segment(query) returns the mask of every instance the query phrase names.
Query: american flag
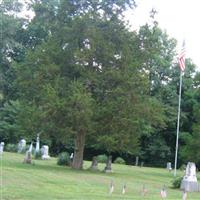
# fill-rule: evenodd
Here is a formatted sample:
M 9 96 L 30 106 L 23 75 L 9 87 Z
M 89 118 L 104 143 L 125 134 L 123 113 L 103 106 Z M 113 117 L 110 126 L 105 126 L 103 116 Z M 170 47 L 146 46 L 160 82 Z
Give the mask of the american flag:
M 185 52 L 186 54 L 185 47 L 185 41 L 183 41 L 182 49 L 178 59 L 180 70 L 183 72 L 185 69 Z

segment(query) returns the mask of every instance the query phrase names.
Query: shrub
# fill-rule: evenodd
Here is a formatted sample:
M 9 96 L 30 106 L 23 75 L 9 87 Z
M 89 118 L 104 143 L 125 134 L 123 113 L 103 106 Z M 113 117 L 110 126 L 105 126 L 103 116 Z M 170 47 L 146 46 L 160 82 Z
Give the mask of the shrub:
M 14 144 L 8 144 L 5 146 L 5 150 L 9 152 L 17 152 L 18 148 L 18 145 Z
M 105 154 L 101 154 L 103 155 L 98 155 L 97 157 L 97 161 L 100 163 L 106 163 L 108 158 Z
M 114 163 L 119 164 L 125 164 L 126 163 L 124 159 L 120 157 L 117 157 L 114 162 Z
M 178 178 L 174 178 L 172 182 L 172 187 L 175 188 L 180 188 L 182 179 L 184 178 L 182 177 L 176 177 Z
M 186 170 L 186 165 L 184 163 L 182 166 L 181 164 L 180 170 L 183 170 L 181 171 Z
M 63 152 L 59 154 L 57 162 L 58 165 L 70 165 L 70 157 L 68 153 L 67 152 Z

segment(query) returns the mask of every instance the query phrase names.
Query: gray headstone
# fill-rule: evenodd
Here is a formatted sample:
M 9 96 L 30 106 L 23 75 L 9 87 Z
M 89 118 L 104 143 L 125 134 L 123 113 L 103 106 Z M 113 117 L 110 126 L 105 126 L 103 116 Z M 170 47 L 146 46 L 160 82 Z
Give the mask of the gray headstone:
M 139 161 L 139 157 L 137 155 L 136 158 L 135 166 L 138 166 Z
M 181 189 L 187 192 L 194 192 L 199 191 L 199 186 L 196 175 L 196 167 L 195 163 L 191 162 L 188 162 L 186 169 L 185 176 L 184 176 L 182 181 L 181 184 Z
M 111 169 L 112 161 L 112 156 L 108 156 L 107 163 L 106 161 L 106 166 L 104 170 L 104 171 L 110 173 L 108 172 L 112 172 L 112 167 Z
M 32 155 L 30 151 L 28 151 L 30 150 L 26 151 L 26 154 L 24 159 L 24 163 L 31 164 L 32 162 Z
M 92 160 L 92 163 L 90 169 L 94 170 L 98 170 L 98 164 L 97 157 L 95 155 Z
M 18 153 L 19 153 L 23 152 L 26 148 L 26 140 L 25 139 L 21 139 L 18 144 Z

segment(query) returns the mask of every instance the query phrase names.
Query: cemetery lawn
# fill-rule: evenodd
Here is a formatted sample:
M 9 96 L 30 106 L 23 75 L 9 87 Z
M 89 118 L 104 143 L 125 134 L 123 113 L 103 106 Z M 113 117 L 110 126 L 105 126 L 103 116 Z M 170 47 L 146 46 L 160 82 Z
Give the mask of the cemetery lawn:
M 169 172 L 165 169 L 143 167 L 143 168 L 125 165 L 121 165 L 113 164 L 113 174 L 106 174 L 102 172 L 105 165 L 100 163 L 99 168 L 101 171 L 97 172 L 93 172 L 87 169 L 91 163 L 91 162 L 84 161 L 84 170 L 80 171 L 73 170 L 68 167 L 58 166 L 56 163 L 56 157 L 46 161 L 40 160 L 34 160 L 34 164 L 31 165 L 22 163 L 24 155 L 20 154 L 4 152 L 1 162 L 2 166 L 2 170 L 1 175 L 3 186 L 1 184 L 1 194 L 0 199 L 5 200 L 105 200 L 109 199 L 116 200 L 121 199 L 126 200 L 133 199 L 137 200 L 144 199 L 149 199 L 154 200 L 161 199 L 159 194 L 160 190 L 165 183 L 168 195 L 167 199 L 182 199 L 182 192 L 179 190 L 171 189 L 171 182 L 173 178 L 173 173 Z M 193 199 L 200 200 L 200 193 L 188 193 L 188 199 L 191 200 Z M 114 182 L 115 188 L 112 195 L 109 194 L 109 187 L 111 180 Z M 143 187 L 143 183 L 148 191 L 145 197 L 141 197 L 141 191 Z M 123 196 L 121 193 L 124 182 L 127 186 L 127 192 Z M 184 173 L 178 170 L 178 175 L 182 175 Z M 200 178 L 199 173 L 198 176 Z

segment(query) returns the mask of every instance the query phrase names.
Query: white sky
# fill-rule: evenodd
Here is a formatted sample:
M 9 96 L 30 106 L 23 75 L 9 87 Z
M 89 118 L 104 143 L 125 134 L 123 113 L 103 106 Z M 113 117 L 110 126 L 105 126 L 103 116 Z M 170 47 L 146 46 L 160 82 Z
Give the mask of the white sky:
M 199 24 L 200 20 L 200 0 L 189 0 L 191 1 L 185 0 L 136 0 L 137 6 L 135 10 L 129 12 L 128 15 L 129 20 L 133 26 L 137 28 L 141 25 L 143 25 L 150 20 L 149 16 L 149 12 L 154 8 L 158 12 L 155 17 L 158 22 L 160 27 L 164 30 L 166 30 L 169 36 L 175 38 L 178 42 L 178 52 L 180 49 L 183 41 L 185 38 L 186 46 L 186 57 L 190 57 L 193 61 L 198 67 L 199 70 L 200 68 L 200 28 Z
M 175 38 L 178 42 L 177 51 L 180 51 L 183 40 L 185 40 L 186 46 L 186 57 L 190 57 L 200 70 L 200 40 L 200 28 L 199 24 L 200 18 L 200 0 L 142 0 L 136 0 L 137 8 L 127 13 L 127 17 L 135 29 L 139 29 L 139 26 L 143 25 L 147 22 L 150 22 L 150 11 L 154 8 L 158 12 L 155 17 L 158 22 L 160 27 L 164 30 L 166 30 L 170 37 Z M 28 14 L 27 12 L 23 12 L 23 14 Z M 21 0 L 24 1 L 26 0 Z

